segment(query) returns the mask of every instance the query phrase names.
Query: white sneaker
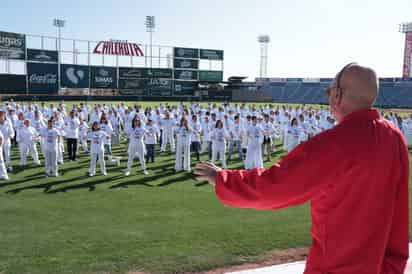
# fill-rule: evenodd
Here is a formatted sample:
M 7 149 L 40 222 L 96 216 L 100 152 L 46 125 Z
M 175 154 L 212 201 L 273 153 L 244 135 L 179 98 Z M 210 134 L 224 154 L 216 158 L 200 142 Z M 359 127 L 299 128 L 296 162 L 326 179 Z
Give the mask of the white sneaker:
M 148 175 L 149 174 L 145 169 L 143 172 L 144 175 Z
M 130 175 L 130 171 L 126 171 L 124 174 L 125 176 L 129 176 Z
M 93 173 L 89 173 L 89 177 L 92 177 L 96 174 Z
M 105 172 L 102 173 L 103 176 L 107 176 L 107 173 Z
M 6 174 L 5 176 L 0 177 L 1 180 L 9 180 L 9 178 Z
M 12 170 L 13 172 L 13 167 L 11 166 L 10 166 L 6 169 L 11 172 Z

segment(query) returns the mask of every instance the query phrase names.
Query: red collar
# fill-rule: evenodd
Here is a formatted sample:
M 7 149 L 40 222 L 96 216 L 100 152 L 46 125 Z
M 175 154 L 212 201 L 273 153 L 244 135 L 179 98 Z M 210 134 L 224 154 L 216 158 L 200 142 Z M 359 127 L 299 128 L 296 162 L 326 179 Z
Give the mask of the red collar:
M 380 115 L 378 110 L 376 109 L 363 109 L 365 110 L 361 110 L 353 112 L 345 116 L 341 122 L 344 122 L 352 120 L 364 120 L 364 119 L 368 120 L 372 120 L 380 118 Z

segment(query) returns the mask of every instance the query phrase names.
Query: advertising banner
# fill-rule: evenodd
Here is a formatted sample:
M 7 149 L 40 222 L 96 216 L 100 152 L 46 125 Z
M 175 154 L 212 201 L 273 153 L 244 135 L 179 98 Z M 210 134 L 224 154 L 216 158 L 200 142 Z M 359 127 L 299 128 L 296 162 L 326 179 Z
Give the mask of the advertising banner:
M 119 89 L 145 89 L 147 85 L 147 79 L 142 79 L 124 78 L 120 78 L 119 81 Z
M 0 74 L 0 94 L 26 94 L 26 75 L 3 74 L 2 74 Z
M 117 69 L 113 67 L 91 67 L 91 88 L 100 89 L 113 89 L 117 88 Z
M 148 78 L 166 78 L 171 79 L 173 75 L 173 73 L 172 69 L 162 68 L 148 68 L 147 71 Z
M 204 49 L 200 49 L 200 59 L 217 60 L 223 60 L 224 58 L 224 54 L 223 50 L 218 50 Z
M 129 79 L 146 78 L 148 77 L 146 68 L 134 68 L 120 67 L 119 70 L 119 79 Z
M 403 74 L 402 78 L 407 78 L 412 77 L 412 66 L 411 62 L 412 56 L 412 32 L 407 32 L 405 37 L 405 46 L 404 55 Z
M 173 81 L 169 79 L 156 78 L 152 78 L 147 80 L 146 85 L 147 89 L 149 89 L 152 93 L 155 92 L 160 92 L 164 91 L 171 92 L 173 87 Z
M 181 48 L 175 47 L 174 50 L 174 57 L 177 58 L 186 58 L 199 59 L 199 49 L 189 48 Z
M 67 88 L 89 88 L 90 86 L 90 67 L 86 66 L 76 65 L 72 65 L 65 64 L 61 65 L 61 86 Z
M 212 82 L 219 82 L 223 81 L 223 71 L 199 71 L 199 81 Z
M 57 93 L 58 89 L 58 64 L 34 63 L 27 63 L 28 82 L 29 90 L 29 94 L 44 94 Z
M 0 58 L 13 59 L 25 60 L 26 56 L 26 42 L 25 35 L 21 34 L 6 32 L 0 32 Z
M 175 57 L 174 62 L 174 68 L 181 69 L 198 69 L 199 67 L 199 61 L 195 59 L 176 59 Z
M 174 85 L 173 94 L 178 96 L 185 95 L 189 96 L 193 96 L 195 91 L 197 88 L 197 83 L 195 82 L 179 81 L 175 81 Z
M 58 53 L 57 51 L 45 50 L 31 49 L 27 49 L 27 57 L 28 61 L 41 62 L 45 62 L 58 63 Z
M 174 78 L 180 80 L 197 80 L 198 78 L 198 71 L 184 70 L 174 70 Z

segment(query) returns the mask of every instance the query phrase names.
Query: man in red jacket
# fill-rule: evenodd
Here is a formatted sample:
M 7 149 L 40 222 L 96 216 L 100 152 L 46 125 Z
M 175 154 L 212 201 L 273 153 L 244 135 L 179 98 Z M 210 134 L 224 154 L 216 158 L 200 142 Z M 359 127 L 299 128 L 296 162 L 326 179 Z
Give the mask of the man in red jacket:
M 259 168 L 251 170 L 231 170 L 221 169 L 209 163 L 201 163 L 196 166 L 195 173 L 199 180 L 205 180 L 215 185 L 216 194 L 223 203 L 229 206 L 265 210 L 272 210 L 296 205 L 310 201 L 312 221 L 312 245 L 307 261 L 305 274 L 399 274 L 404 273 L 408 255 L 408 197 L 409 163 L 406 143 L 400 131 L 390 122 L 381 117 L 378 111 L 372 108 L 378 93 L 378 83 L 376 74 L 372 69 L 353 63 L 344 67 L 337 75 L 327 91 L 331 111 L 339 123 L 333 128 L 323 132 L 296 147 L 278 163 L 267 169 Z

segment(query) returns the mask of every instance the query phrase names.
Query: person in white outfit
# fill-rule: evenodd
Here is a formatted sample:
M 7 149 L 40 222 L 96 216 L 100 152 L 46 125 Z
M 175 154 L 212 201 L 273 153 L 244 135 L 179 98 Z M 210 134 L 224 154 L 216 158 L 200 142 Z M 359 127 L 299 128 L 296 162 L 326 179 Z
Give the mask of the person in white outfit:
M 84 150 L 82 151 L 88 153 L 88 149 L 87 136 L 89 128 L 89 127 L 86 122 L 82 119 L 80 119 L 79 132 L 79 138 L 80 144 L 81 145 L 77 146 L 79 152 L 79 149 L 80 147 Z
M 293 118 L 289 127 L 288 126 L 287 135 L 287 151 L 289 152 L 295 148 L 299 143 L 299 141 L 301 133 L 298 126 L 298 120 L 295 118 Z
M 34 162 L 36 165 L 40 165 L 40 161 L 38 157 L 38 153 L 37 151 L 36 144 L 39 139 L 38 137 L 39 137 L 38 133 L 30 124 L 30 120 L 26 119 L 25 121 L 24 119 L 24 127 L 20 130 L 19 131 L 18 141 L 20 145 L 20 166 L 25 166 L 27 163 L 27 156 L 30 151 L 30 153 Z
M 47 128 L 41 129 L 40 134 L 44 141 L 43 144 L 43 149 L 45 160 L 45 177 L 52 176 L 59 177 L 58 170 L 57 156 L 58 148 L 58 139 L 62 136 L 62 132 L 53 127 L 53 121 L 51 118 L 47 123 Z
M 130 174 L 133 163 L 135 157 L 139 158 L 143 172 L 146 176 L 148 173 L 146 169 L 145 156 L 146 151 L 145 150 L 144 137 L 147 132 L 145 128 L 143 127 L 140 119 L 137 116 L 133 119 L 131 128 L 127 134 L 130 140 L 128 148 L 128 159 L 127 168 L 125 172 L 125 176 L 129 176 Z
M 180 124 L 177 130 L 177 144 L 175 164 L 175 169 L 177 173 L 183 169 L 189 173 L 191 169 L 190 164 L 190 150 L 192 130 L 188 124 L 188 120 L 184 117 L 180 120 Z
M 146 133 L 144 137 L 145 144 L 146 148 L 146 163 L 149 163 L 149 159 L 153 164 L 155 160 L 155 145 L 157 144 L 157 140 L 160 133 L 159 129 L 158 128 L 154 123 L 152 119 L 148 119 L 146 127 Z
M 248 139 L 248 143 L 246 155 L 245 166 L 246 169 L 263 168 L 262 151 L 263 136 L 264 138 L 263 132 L 261 128 L 257 123 L 257 116 L 251 116 L 252 124 L 247 128 L 246 132 Z
M 273 125 L 270 121 L 270 118 L 268 114 L 265 114 L 263 124 L 262 122 L 261 127 L 263 131 L 264 136 L 263 145 L 263 152 L 265 156 L 266 154 L 267 160 L 268 161 L 272 160 L 271 159 L 271 154 L 272 142 L 274 142 L 274 140 L 272 140 L 272 136 L 274 135 L 275 129 Z
M 71 111 L 68 118 L 66 118 L 65 125 L 64 127 L 67 144 L 68 156 L 70 161 L 76 161 L 77 148 L 78 144 L 79 134 L 79 129 L 80 123 L 79 119 L 75 116 L 75 112 Z
M 4 157 L 6 166 L 9 171 L 12 171 L 12 165 L 10 156 L 11 144 L 11 139 L 13 139 L 15 134 L 11 121 L 6 118 L 6 114 L 5 111 L 0 111 L 0 132 L 2 133 L 3 137 L 3 145 L 2 143 Z
M 3 135 L 0 130 L 0 180 L 9 180 L 6 167 L 3 156 L 3 148 L 4 140 L 5 140 Z
M 172 153 L 176 152 L 175 151 L 175 145 L 174 132 L 176 125 L 176 119 L 172 118 L 169 112 L 166 112 L 165 116 L 161 121 L 162 135 L 162 139 L 161 152 L 166 152 L 166 148 L 168 143 L 170 144 L 170 148 Z
M 409 147 L 412 147 L 412 113 L 409 118 L 405 119 L 402 126 L 405 138 L 407 141 Z
M 226 168 L 226 140 L 229 139 L 229 135 L 224 127 L 223 121 L 221 120 L 217 120 L 215 128 L 213 129 L 211 133 L 212 147 L 212 163 L 215 163 L 218 157 L 218 155 L 223 168 Z
M 88 133 L 88 138 L 89 138 L 91 142 L 90 153 L 91 158 L 90 161 L 89 176 L 93 176 L 95 175 L 96 167 L 96 162 L 99 161 L 101 171 L 103 176 L 107 176 L 104 155 L 104 143 L 106 139 L 107 141 L 108 136 L 105 132 L 100 129 L 100 126 L 98 122 L 94 122 L 92 125 L 92 131 Z

